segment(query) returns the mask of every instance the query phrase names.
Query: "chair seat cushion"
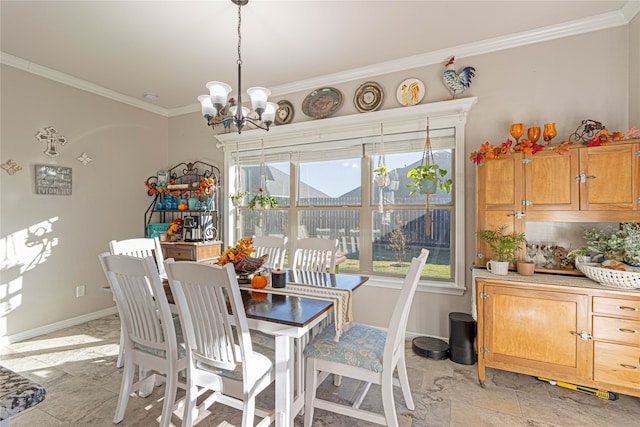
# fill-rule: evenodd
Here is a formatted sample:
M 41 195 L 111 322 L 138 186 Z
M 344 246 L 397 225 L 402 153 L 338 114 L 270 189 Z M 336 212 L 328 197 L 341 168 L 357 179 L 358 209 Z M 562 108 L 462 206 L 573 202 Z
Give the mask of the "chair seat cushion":
M 322 332 L 312 339 L 305 348 L 304 353 L 305 357 L 320 359 L 366 369 L 378 373 L 382 371 L 382 360 L 387 332 L 376 328 L 354 322 L 350 328 L 340 336 L 339 342 L 335 342 L 335 327 L 331 326 L 325 327 Z

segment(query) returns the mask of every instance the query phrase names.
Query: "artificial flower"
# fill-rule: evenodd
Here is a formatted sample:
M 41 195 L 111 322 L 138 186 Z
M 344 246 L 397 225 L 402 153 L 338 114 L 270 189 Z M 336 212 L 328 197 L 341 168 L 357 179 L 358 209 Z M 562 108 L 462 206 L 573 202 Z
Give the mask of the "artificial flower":
M 168 235 L 179 234 L 182 232 L 183 228 L 183 222 L 182 218 L 177 218 L 172 221 L 172 222 L 169 227 L 167 233 Z
M 221 255 L 216 262 L 217 265 L 225 265 L 229 263 L 236 264 L 247 256 L 251 255 L 255 250 L 253 247 L 253 240 L 252 236 L 247 238 L 243 238 L 237 241 L 235 246 L 229 246 Z

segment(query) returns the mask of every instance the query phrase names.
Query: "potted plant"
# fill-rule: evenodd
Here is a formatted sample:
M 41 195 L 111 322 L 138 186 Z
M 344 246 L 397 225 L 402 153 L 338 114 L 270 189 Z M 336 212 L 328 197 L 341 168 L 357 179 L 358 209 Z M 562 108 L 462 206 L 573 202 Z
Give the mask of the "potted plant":
M 377 168 L 373 170 L 374 174 L 374 181 L 378 186 L 383 188 L 389 185 L 390 180 L 389 173 L 387 166 L 382 162 L 380 162 Z
M 526 238 L 524 233 L 518 233 L 514 232 L 506 233 L 507 225 L 502 225 L 496 230 L 483 230 L 476 233 L 479 239 L 486 242 L 493 254 L 488 264 L 488 269 L 492 272 L 496 272 L 496 274 L 506 274 L 507 272 L 509 263 L 515 261 L 517 257 L 517 253 L 522 244 L 526 244 Z
M 444 179 L 448 172 L 446 169 L 442 169 L 438 164 L 429 164 L 425 165 L 418 165 L 408 171 L 407 177 L 412 179 L 413 181 L 405 185 L 411 189 L 410 196 L 418 192 L 421 194 L 432 194 L 439 190 L 447 193 L 451 193 L 452 179 Z
M 252 210 L 261 209 L 268 209 L 276 207 L 278 203 L 276 198 L 271 196 L 265 192 L 263 188 L 259 188 L 259 193 L 254 195 L 249 201 L 248 208 Z
M 585 231 L 584 235 L 587 242 L 587 250 L 591 253 L 593 261 L 600 262 L 606 260 L 612 260 L 625 263 L 636 266 L 640 263 L 640 223 L 622 223 L 617 231 L 610 228 L 605 230 L 598 230 L 594 229 Z
M 240 191 L 242 192 L 237 192 L 229 195 L 229 197 L 234 207 L 238 207 L 242 206 L 244 198 L 249 195 L 249 191 Z

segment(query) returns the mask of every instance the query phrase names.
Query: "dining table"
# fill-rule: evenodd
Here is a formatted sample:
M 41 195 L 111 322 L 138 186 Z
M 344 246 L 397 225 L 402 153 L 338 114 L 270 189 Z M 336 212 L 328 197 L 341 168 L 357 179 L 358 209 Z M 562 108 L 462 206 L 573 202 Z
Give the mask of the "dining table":
M 249 328 L 273 336 L 275 343 L 275 427 L 290 427 L 294 425 L 294 418 L 304 407 L 303 371 L 298 369 L 298 387 L 294 387 L 294 374 L 296 370 L 296 355 L 298 355 L 298 368 L 302 361 L 300 345 L 313 329 L 332 316 L 334 302 L 329 299 L 286 294 L 286 288 L 273 289 L 269 286 L 263 289 L 251 289 L 241 285 L 241 292 Z M 293 270 L 286 270 L 286 284 L 310 285 L 337 289 L 356 290 L 367 281 L 369 277 L 342 273 L 330 273 Z M 173 302 L 168 284 L 165 288 L 169 302 Z

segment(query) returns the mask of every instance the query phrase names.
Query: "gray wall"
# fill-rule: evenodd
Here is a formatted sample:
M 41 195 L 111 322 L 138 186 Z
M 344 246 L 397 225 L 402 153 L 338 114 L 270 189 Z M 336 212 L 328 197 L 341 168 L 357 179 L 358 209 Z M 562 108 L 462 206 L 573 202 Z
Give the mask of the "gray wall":
M 168 118 L 147 112 L 2 65 L 1 72 L 1 161 L 14 160 L 23 169 L 11 176 L 2 169 L 0 176 L 0 260 L 1 264 L 0 291 L 0 337 L 51 327 L 58 323 L 115 307 L 111 295 L 100 288 L 107 284 L 97 258 L 98 254 L 108 250 L 108 240 L 144 236 L 143 214 L 151 200 L 146 194 L 144 180 L 168 163 Z M 34 187 L 34 164 L 46 164 L 72 167 L 72 196 L 35 195 Z M 60 155 L 53 160 L 44 154 L 45 146 L 33 136 L 47 126 L 53 126 L 69 141 L 59 148 Z M 84 167 L 76 158 L 84 153 L 94 160 Z M 77 285 L 86 285 L 86 297 L 75 298 Z
M 97 261 L 97 254 L 107 249 L 108 240 L 143 236 L 143 213 L 151 200 L 145 194 L 144 180 L 158 170 L 182 161 L 204 160 L 221 166 L 223 156 L 198 113 L 165 118 L 2 65 L 1 94 L 1 162 L 16 161 L 23 169 L 12 176 L 0 170 L 0 222 L 1 296 L 0 337 L 23 338 L 113 309 L 112 297 L 101 289 L 106 283 Z M 471 65 L 477 68 L 475 82 L 465 96 L 478 96 L 478 103 L 468 116 L 466 156 L 487 140 L 497 144 L 508 137 L 508 125 L 515 121 L 539 125 L 551 120 L 557 122 L 558 141 L 567 137 L 585 117 L 603 121 L 612 130 L 627 131 L 630 122 L 640 127 L 640 99 L 637 76 L 640 69 L 640 24 L 637 16 L 631 25 L 459 60 L 457 66 Z M 411 333 L 448 337 L 447 314 L 451 311 L 471 311 L 469 290 L 462 297 L 426 292 L 417 293 L 408 328 Z M 426 102 L 442 101 L 449 96 L 441 81 L 442 65 L 369 78 L 382 84 L 386 95 L 382 109 L 401 108 L 395 99 L 395 87 L 407 77 L 420 78 L 427 86 Z M 73 196 L 39 196 L 34 193 L 33 165 L 37 163 L 54 164 L 73 167 Z M 397 294 L 394 290 L 366 286 L 356 298 L 355 315 L 358 321 L 384 325 L 392 306 L 387 302 Z M 467 265 L 473 258 L 475 167 L 468 161 L 466 172 L 466 197 Z M 47 126 L 55 126 L 69 141 L 55 160 L 47 158 L 33 134 Z M 365 80 L 336 85 L 345 94 L 345 103 L 338 115 L 358 114 L 352 102 L 354 90 Z M 276 98 L 290 100 L 296 108 L 295 121 L 308 120 L 299 109 L 307 91 Z M 86 297 L 75 299 L 75 286 L 86 284 Z M 75 159 L 85 152 L 94 160 L 85 167 Z

